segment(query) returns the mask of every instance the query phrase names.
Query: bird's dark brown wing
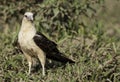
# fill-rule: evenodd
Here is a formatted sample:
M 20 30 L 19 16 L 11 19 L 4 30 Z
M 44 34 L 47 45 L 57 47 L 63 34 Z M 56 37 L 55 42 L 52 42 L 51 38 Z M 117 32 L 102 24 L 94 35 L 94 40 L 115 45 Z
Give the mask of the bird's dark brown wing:
M 50 40 L 45 36 L 41 33 L 39 32 L 37 32 L 35 36 L 34 35 L 33 39 L 37 46 L 39 46 L 39 48 L 43 50 L 46 54 L 46 57 L 51 59 L 65 63 L 70 62 L 70 63 L 74 63 L 75 62 L 70 59 L 66 57 L 61 53 L 59 51 L 57 48 L 57 44 Z
M 43 33 L 37 32 L 35 36 L 33 37 L 34 41 L 38 47 L 39 46 L 44 52 L 58 52 L 58 49 L 56 48 L 57 46 L 57 44 L 52 41 L 48 39 L 47 38 L 47 37 L 42 34 Z

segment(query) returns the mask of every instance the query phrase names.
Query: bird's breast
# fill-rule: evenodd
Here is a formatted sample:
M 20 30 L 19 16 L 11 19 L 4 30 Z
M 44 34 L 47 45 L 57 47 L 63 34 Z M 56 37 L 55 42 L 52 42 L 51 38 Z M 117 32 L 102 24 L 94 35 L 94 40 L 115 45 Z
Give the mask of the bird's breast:
M 31 49 L 32 48 L 34 44 L 33 38 L 35 34 L 35 32 L 33 31 L 27 31 L 29 32 L 20 31 L 18 37 L 18 41 L 22 49 Z

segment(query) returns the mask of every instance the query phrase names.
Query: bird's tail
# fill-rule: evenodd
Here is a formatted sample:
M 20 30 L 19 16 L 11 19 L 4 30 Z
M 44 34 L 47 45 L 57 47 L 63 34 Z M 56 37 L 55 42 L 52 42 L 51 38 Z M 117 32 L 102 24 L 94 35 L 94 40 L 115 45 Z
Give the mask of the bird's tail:
M 49 58 L 53 60 L 58 61 L 64 63 L 68 63 L 66 62 L 70 63 L 74 63 L 76 62 L 68 58 L 61 53 L 56 53 L 58 54 L 53 54 L 49 55 L 48 59 Z

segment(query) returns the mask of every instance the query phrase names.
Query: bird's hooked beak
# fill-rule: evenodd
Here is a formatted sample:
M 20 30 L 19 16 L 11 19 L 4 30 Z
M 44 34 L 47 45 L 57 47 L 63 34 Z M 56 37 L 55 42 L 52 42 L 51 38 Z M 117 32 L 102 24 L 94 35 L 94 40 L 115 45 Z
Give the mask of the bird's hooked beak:
M 33 16 L 28 16 L 27 20 L 28 18 L 28 20 L 33 22 Z

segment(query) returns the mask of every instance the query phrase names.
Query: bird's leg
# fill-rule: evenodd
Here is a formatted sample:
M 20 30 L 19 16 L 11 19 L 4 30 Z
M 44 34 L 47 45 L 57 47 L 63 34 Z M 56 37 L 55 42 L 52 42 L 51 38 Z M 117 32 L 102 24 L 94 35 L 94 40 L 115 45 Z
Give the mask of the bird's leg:
M 42 73 L 44 77 L 45 75 L 45 64 L 41 63 L 42 65 Z
M 44 53 L 42 53 L 38 55 L 39 61 L 41 62 L 42 68 L 42 73 L 44 77 L 45 75 L 45 65 L 46 57 Z
M 32 63 L 30 62 L 28 62 L 29 69 L 28 74 L 29 76 L 31 72 L 31 67 Z
M 42 73 L 44 77 L 45 75 L 45 61 L 46 61 L 45 57 L 43 58 L 41 58 L 39 59 L 41 63 L 42 67 Z
M 31 56 L 25 53 L 24 53 L 26 58 L 28 62 L 29 70 L 28 69 L 28 74 L 29 76 L 31 72 L 32 60 Z

